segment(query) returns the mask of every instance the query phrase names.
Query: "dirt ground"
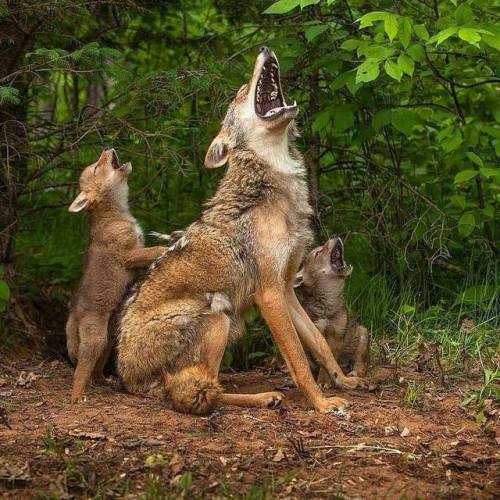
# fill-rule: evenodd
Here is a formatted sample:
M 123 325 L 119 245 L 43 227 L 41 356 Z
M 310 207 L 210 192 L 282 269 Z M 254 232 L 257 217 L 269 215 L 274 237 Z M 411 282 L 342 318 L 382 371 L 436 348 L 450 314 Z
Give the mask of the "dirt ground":
M 254 392 L 278 388 L 286 391 L 286 404 L 279 410 L 261 410 L 226 407 L 205 418 L 177 414 L 156 396 L 140 397 L 116 392 L 109 388 L 93 388 L 87 403 L 72 406 L 68 400 L 72 369 L 61 361 L 38 361 L 0 364 L 0 494 L 3 498 L 72 498 L 76 497 L 185 498 L 493 498 L 500 494 L 499 441 L 498 417 L 485 431 L 460 404 L 472 387 L 461 381 L 444 387 L 432 373 L 418 373 L 409 367 L 398 371 L 378 368 L 377 376 L 384 379 L 373 391 L 351 391 L 342 395 L 353 403 L 346 415 L 320 415 L 310 409 L 284 373 L 271 374 L 264 370 L 222 375 L 222 380 L 228 391 Z

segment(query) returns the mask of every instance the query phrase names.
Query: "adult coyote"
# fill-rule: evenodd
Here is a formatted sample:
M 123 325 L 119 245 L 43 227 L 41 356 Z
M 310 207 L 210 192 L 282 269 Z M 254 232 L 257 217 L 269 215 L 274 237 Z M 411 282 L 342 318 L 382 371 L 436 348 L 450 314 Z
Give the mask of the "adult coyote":
M 312 241 L 310 222 L 311 213 L 303 159 L 292 143 L 296 132 L 293 120 L 298 112 L 297 104 L 287 105 L 281 90 L 278 61 L 273 52 L 264 47 L 258 55 L 251 80 L 240 88 L 229 108 L 219 133 L 210 146 L 205 159 L 207 168 L 219 167 L 228 162 L 229 168 L 216 193 L 201 216 L 165 254 L 154 263 L 145 279 L 125 303 L 119 325 L 118 370 L 127 388 L 134 390 L 161 375 L 175 410 L 198 414 L 206 413 L 219 403 L 245 406 L 276 406 L 283 396 L 275 392 L 250 395 L 223 393 L 217 381 L 220 362 L 228 342 L 242 332 L 239 320 L 242 311 L 253 303 L 257 304 L 283 355 L 294 381 L 303 391 L 316 409 L 323 412 L 346 406 L 348 401 L 340 398 L 326 398 L 313 379 L 301 340 L 338 386 L 353 387 L 364 384 L 361 378 L 344 376 L 327 343 L 297 301 L 293 288 L 294 279 L 306 248 Z

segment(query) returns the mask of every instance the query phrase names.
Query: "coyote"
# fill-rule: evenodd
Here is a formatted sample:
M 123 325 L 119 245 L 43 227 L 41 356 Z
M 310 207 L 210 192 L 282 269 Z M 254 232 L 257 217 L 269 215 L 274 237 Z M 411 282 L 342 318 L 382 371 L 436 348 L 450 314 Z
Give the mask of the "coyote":
M 134 269 L 147 266 L 167 249 L 161 246 L 143 248 L 143 237 L 141 229 L 128 210 L 128 189 L 127 178 L 133 167 L 128 162 L 120 167 L 115 149 L 105 149 L 95 163 L 85 168 L 80 177 L 80 192 L 70 206 L 69 211 L 75 213 L 85 211 L 89 212 L 90 233 L 89 244 L 83 276 L 72 302 L 66 328 L 68 354 L 71 360 L 76 366 L 72 395 L 72 402 L 84 400 L 87 386 L 91 377 L 97 382 L 104 382 L 103 370 L 112 346 L 108 336 L 108 323 L 113 312 L 122 300 L 128 286 L 135 276 Z
M 309 253 L 305 259 L 301 270 L 297 274 L 295 287 L 299 287 L 301 305 L 326 339 L 341 367 L 349 372 L 348 375 L 364 377 L 368 368 L 369 356 L 370 332 L 363 326 L 359 325 L 351 315 L 345 304 L 343 294 L 346 278 L 351 274 L 353 267 L 345 263 L 343 241 L 338 237 L 333 237 L 322 246 L 316 248 Z M 324 369 L 320 367 L 318 382 L 321 386 L 329 386 L 331 381 Z
M 283 397 L 278 391 L 251 395 L 223 393 L 217 381 L 220 363 L 227 343 L 242 334 L 241 313 L 253 303 L 257 304 L 283 355 L 294 380 L 317 410 L 325 412 L 347 406 L 347 401 L 340 398 L 326 398 L 314 381 L 301 339 L 338 386 L 356 387 L 364 383 L 361 378 L 344 376 L 325 340 L 299 304 L 293 289 L 293 282 L 306 247 L 313 240 L 310 225 L 311 213 L 303 159 L 293 144 L 296 129 L 293 121 L 298 112 L 297 104 L 287 105 L 281 90 L 278 61 L 273 52 L 264 47 L 258 55 L 250 82 L 241 87 L 230 105 L 220 131 L 209 147 L 205 160 L 206 167 L 213 168 L 229 163 L 229 167 L 215 194 L 198 220 L 189 226 L 183 235 L 151 267 L 146 277 L 124 303 L 118 327 L 118 371 L 128 390 L 137 390 L 160 375 L 175 410 L 203 415 L 222 403 L 243 406 L 271 407 L 280 404 Z

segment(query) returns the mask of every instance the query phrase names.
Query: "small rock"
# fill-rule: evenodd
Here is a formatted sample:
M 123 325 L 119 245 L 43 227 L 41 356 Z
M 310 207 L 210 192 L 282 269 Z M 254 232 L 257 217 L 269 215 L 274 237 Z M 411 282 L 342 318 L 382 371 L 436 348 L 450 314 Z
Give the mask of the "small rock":
M 404 428 L 400 434 L 401 437 L 406 437 L 410 435 L 410 430 L 406 427 L 404 427 Z

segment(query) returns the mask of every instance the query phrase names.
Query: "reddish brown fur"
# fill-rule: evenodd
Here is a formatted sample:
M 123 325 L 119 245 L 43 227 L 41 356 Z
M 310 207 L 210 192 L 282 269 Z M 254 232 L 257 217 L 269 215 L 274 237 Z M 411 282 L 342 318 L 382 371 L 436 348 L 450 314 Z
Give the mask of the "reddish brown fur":
M 343 246 L 340 238 L 333 238 L 322 246 L 315 248 L 307 256 L 297 278 L 300 285 L 300 300 L 304 308 L 312 320 L 326 339 L 335 357 L 343 369 L 351 375 L 362 377 L 366 375 L 369 359 L 370 332 L 352 317 L 345 303 L 343 292 L 346 278 L 351 274 L 352 267 L 345 264 L 343 256 Z M 336 245 L 339 249 L 342 268 L 337 268 L 331 264 L 331 255 Z M 318 382 L 322 385 L 331 386 L 331 381 L 326 372 L 320 367 Z
M 326 411 L 348 405 L 344 399 L 324 397 L 313 378 L 299 337 L 340 386 L 354 387 L 362 384 L 361 379 L 344 377 L 325 340 L 298 303 L 293 290 L 293 281 L 306 246 L 311 242 L 310 218 L 311 214 L 303 160 L 292 143 L 295 130 L 292 120 L 296 113 L 287 111 L 271 121 L 260 119 L 254 110 L 254 97 L 261 72 L 269 58 L 270 52 L 263 51 L 256 62 L 252 79 L 240 89 L 228 111 L 220 133 L 211 144 L 205 162 L 209 168 L 229 163 L 229 168 L 216 193 L 201 216 L 152 268 L 139 288 L 126 301 L 119 324 L 118 371 L 129 389 L 134 390 L 162 375 L 168 381 L 167 389 L 174 401 L 174 406 L 196 413 L 199 399 L 190 392 L 188 399 L 182 397 L 182 390 L 168 385 L 178 383 L 183 370 L 182 385 L 202 392 L 215 385 L 224 348 L 239 323 L 242 312 L 254 302 L 258 305 L 290 369 L 290 374 L 317 410 Z M 278 392 L 255 395 L 219 395 L 222 404 L 273 406 L 283 398 Z M 213 308 L 213 293 L 225 296 L 232 310 Z
M 73 299 L 66 328 L 68 353 L 76 368 L 72 396 L 72 401 L 82 400 L 91 377 L 98 382 L 104 380 L 103 369 L 111 348 L 111 343 L 108 333 L 108 325 L 111 315 L 122 299 L 125 292 L 135 275 L 133 268 L 145 266 L 164 252 L 164 247 L 143 248 L 143 239 L 141 229 L 128 210 L 128 193 L 127 178 L 131 168 L 130 163 L 118 168 L 115 150 L 104 150 L 97 162 L 84 169 L 80 177 L 80 193 L 68 209 L 72 212 L 89 211 L 89 244 L 83 274 L 78 288 Z

